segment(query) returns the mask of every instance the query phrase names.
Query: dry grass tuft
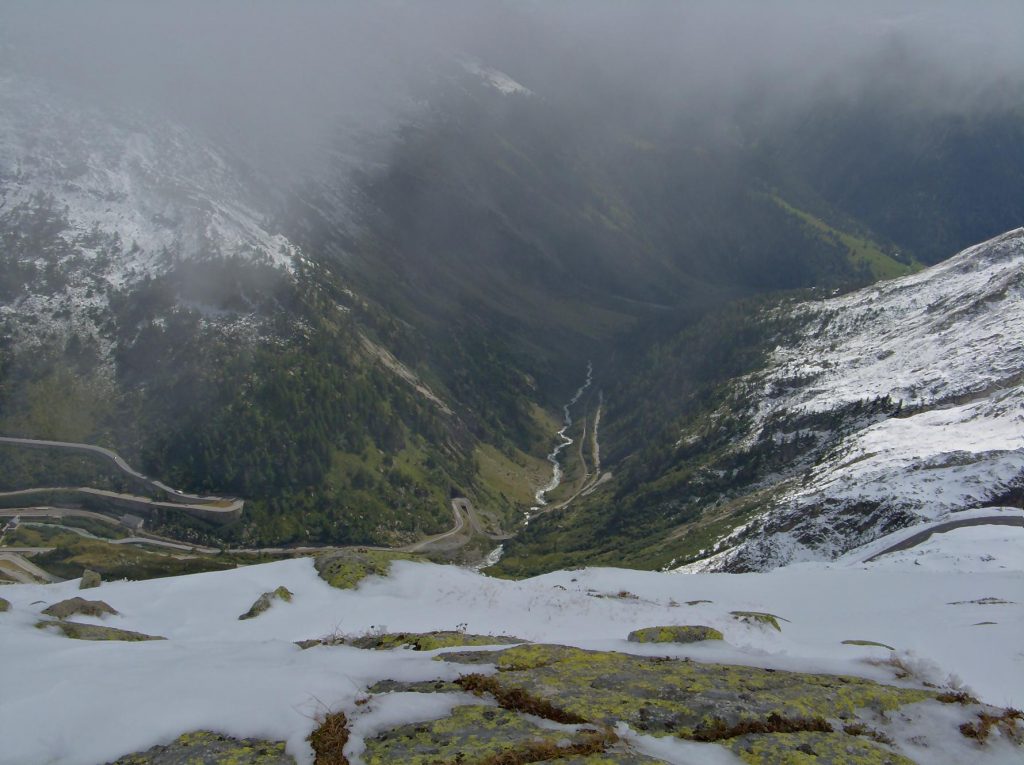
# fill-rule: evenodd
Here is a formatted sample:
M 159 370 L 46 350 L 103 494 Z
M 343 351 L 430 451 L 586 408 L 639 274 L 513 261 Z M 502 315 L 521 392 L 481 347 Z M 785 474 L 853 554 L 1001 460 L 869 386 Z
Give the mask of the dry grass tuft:
M 862 723 L 847 724 L 843 728 L 843 732 L 849 735 L 869 738 L 879 743 L 892 746 L 894 742 L 889 736 L 882 732 L 872 728 Z
M 689 738 L 699 742 L 713 742 L 749 734 L 790 733 L 807 731 L 833 733 L 833 727 L 823 718 L 787 718 L 773 712 L 766 720 L 743 720 L 731 726 L 719 718 L 711 723 L 699 726 Z
M 951 690 L 937 695 L 936 700 L 942 703 L 949 704 L 971 705 L 980 703 L 978 699 L 964 691 L 955 691 Z
M 1001 714 L 995 715 L 982 712 L 978 714 L 978 723 L 965 723 L 960 726 L 960 733 L 966 737 L 974 739 L 983 744 L 988 738 L 993 730 L 997 730 L 1012 741 L 1019 744 L 1024 742 L 1024 732 L 1018 728 L 1018 723 L 1024 723 L 1024 713 L 1013 708 L 1004 710 Z
M 478 695 L 486 693 L 494 697 L 500 707 L 513 711 L 531 714 L 563 724 L 580 724 L 588 722 L 584 718 L 555 706 L 546 700 L 535 697 L 518 687 L 504 688 L 496 678 L 474 673 L 462 676 L 455 683 L 464 689 Z
M 480 761 L 477 765 L 522 765 L 572 757 L 584 757 L 604 752 L 618 741 L 618 737 L 611 729 L 602 731 L 582 732 L 577 740 L 567 745 L 560 746 L 552 742 L 539 741 L 527 743 L 494 755 Z
M 344 747 L 348 740 L 349 734 L 346 715 L 342 712 L 326 713 L 320 720 L 320 724 L 309 737 L 313 749 L 315 753 L 315 765 L 350 765 L 343 752 Z

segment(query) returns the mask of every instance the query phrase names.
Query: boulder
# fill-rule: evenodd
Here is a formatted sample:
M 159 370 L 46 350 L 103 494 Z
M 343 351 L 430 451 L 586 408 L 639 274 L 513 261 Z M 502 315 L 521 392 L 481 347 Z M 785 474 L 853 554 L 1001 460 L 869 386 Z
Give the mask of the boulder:
M 42 611 L 43 614 L 61 619 L 65 619 L 71 616 L 78 615 L 101 617 L 108 615 L 118 615 L 117 611 L 103 601 L 83 599 L 79 596 L 54 603 Z
M 690 643 L 708 640 L 724 640 L 721 632 L 711 627 L 698 625 L 686 625 L 684 626 L 665 626 L 644 628 L 630 632 L 627 638 L 629 642 L 648 643 Z
M 255 618 L 269 609 L 275 600 L 280 600 L 286 602 L 291 602 L 293 595 L 285 586 L 279 586 L 275 590 L 261 594 L 247 612 L 239 616 L 239 620 L 245 620 Z
M 145 751 L 124 756 L 109 765 L 189 765 L 196 762 L 205 765 L 295 765 L 295 759 L 285 753 L 285 743 L 255 739 L 236 739 L 207 731 L 198 731 L 184 734 L 170 744 L 163 746 L 155 746 Z

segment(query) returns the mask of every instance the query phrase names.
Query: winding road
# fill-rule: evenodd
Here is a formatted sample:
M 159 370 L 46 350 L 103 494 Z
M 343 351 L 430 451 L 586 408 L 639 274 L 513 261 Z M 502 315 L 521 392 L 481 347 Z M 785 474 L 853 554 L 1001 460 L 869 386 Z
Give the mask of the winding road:
M 998 525 L 1024 527 L 1024 516 L 990 516 L 948 521 L 922 530 L 881 551 L 870 556 L 862 562 L 866 563 L 871 562 L 885 555 L 910 549 L 924 542 L 934 535 L 944 533 L 958 528 L 988 525 Z
M 243 510 L 244 500 L 232 497 L 206 496 L 187 493 L 168 486 L 162 482 L 148 477 L 133 468 L 119 455 L 110 449 L 90 444 L 0 436 L 0 444 L 32 449 L 49 449 L 97 455 L 109 461 L 119 470 L 134 481 L 166 497 L 165 501 L 123 493 L 85 487 L 41 487 L 0 493 L 0 498 L 12 498 L 50 492 L 72 492 L 86 495 L 95 499 L 119 502 L 137 510 L 180 510 L 214 520 L 230 520 L 238 517 Z

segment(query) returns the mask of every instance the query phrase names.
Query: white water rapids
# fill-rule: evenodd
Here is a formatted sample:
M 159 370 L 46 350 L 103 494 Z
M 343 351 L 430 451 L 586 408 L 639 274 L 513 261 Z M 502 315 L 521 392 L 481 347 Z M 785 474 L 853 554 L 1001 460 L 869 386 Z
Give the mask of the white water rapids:
M 532 513 L 548 504 L 544 496 L 553 491 L 561 484 L 563 472 L 559 459 L 560 453 L 567 447 L 574 443 L 574 440 L 566 435 L 566 431 L 572 426 L 571 407 L 577 403 L 584 393 L 592 384 L 593 369 L 592 362 L 588 362 L 585 382 L 581 386 L 563 407 L 563 426 L 556 434 L 559 442 L 547 457 L 548 462 L 552 465 L 552 477 L 548 484 L 538 489 L 535 495 L 535 504 L 526 515 L 526 523 L 528 523 Z

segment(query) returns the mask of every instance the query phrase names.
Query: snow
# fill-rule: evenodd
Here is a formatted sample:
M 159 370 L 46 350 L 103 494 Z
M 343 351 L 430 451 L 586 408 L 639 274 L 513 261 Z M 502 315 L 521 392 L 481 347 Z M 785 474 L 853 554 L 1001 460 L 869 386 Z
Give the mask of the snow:
M 78 594 L 77 581 L 48 585 L 13 585 L 2 588 L 13 609 L 0 616 L 0 640 L 6 665 L 0 693 L 0 764 L 94 765 L 204 727 L 240 737 L 255 736 L 283 740 L 301 764 L 312 762 L 306 738 L 323 712 L 343 710 L 354 719 L 353 755 L 361 749 L 361 737 L 387 725 L 438 717 L 460 699 L 391 694 L 357 705 L 366 687 L 379 679 L 417 680 L 458 677 L 458 666 L 431 661 L 432 653 L 401 650 L 374 652 L 345 647 L 298 648 L 292 641 L 339 633 L 456 629 L 578 646 L 794 670 L 846 673 L 894 683 L 890 671 L 863 660 L 889 656 L 883 648 L 842 645 L 844 639 L 868 639 L 890 644 L 929 681 L 943 683 L 955 674 L 985 701 L 999 705 L 1024 705 L 1024 665 L 1019 652 L 1019 635 L 1024 634 L 1023 579 L 1019 554 L 1004 568 L 958 569 L 968 543 L 981 543 L 957 532 L 933 536 L 932 566 L 921 567 L 902 557 L 870 564 L 802 564 L 762 574 L 689 576 L 602 568 L 558 572 L 520 582 L 488 578 L 467 569 L 397 561 L 389 578 L 371 577 L 353 591 L 334 590 L 316 576 L 310 559 L 298 559 L 214 573 L 137 582 L 110 582 L 88 594 L 115 607 L 122 615 L 91 621 L 167 637 L 166 642 L 101 643 L 70 640 L 33 627 L 45 605 Z M 722 630 L 727 642 L 671 646 L 627 643 L 628 632 L 639 627 L 674 623 L 705 624 Z M 278 603 L 255 620 L 237 619 L 261 593 L 282 585 L 294 592 L 293 603 Z M 728 614 L 733 610 L 768 611 L 786 619 L 781 632 L 739 622 Z M 669 762 L 709 762 L 683 748 Z M 973 603 L 984 597 L 1012 601 L 1004 605 Z M 637 597 L 617 597 L 624 589 Z M 1002 527 L 999 535 L 1020 531 Z
M 809 503 L 821 498 L 886 501 L 908 507 L 921 517 L 938 518 L 954 511 L 986 501 L 989 497 L 1009 489 L 1024 471 L 1024 385 L 1017 385 L 1005 390 L 998 390 L 981 400 L 959 406 L 926 411 L 904 418 L 891 418 L 866 427 L 845 440 L 829 459 L 814 470 L 808 487 L 790 495 L 794 501 Z
M 504 72 L 487 66 L 475 59 L 467 57 L 461 57 L 459 63 L 465 71 L 480 78 L 485 84 L 505 95 L 519 95 L 528 96 L 533 95 L 533 91 L 516 81 Z

